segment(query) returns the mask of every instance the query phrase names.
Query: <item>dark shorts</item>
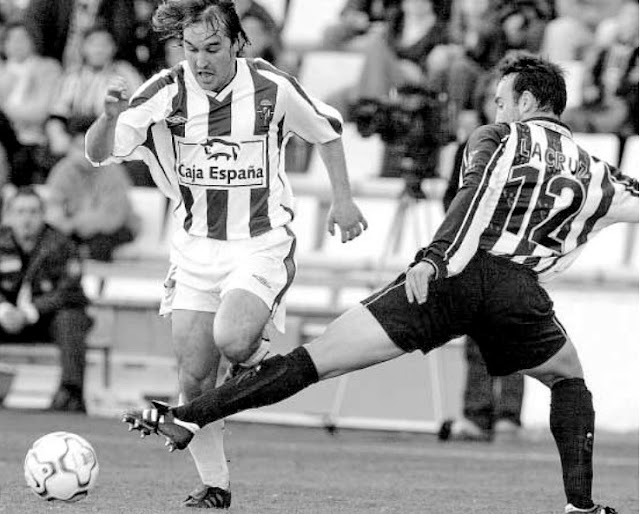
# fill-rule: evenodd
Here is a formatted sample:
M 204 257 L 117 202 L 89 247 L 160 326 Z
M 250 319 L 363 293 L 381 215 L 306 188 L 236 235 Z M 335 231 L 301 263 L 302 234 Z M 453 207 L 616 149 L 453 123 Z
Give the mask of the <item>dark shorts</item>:
M 361 302 L 375 317 L 395 344 L 407 352 L 418 350 L 426 353 L 461 335 L 468 335 L 476 340 L 491 375 L 500 376 L 541 365 L 558 352 L 567 340 L 566 332 L 555 317 L 553 303 L 546 292 L 540 285 L 534 272 L 507 259 L 496 257 L 480 250 L 460 275 L 431 282 L 427 302 L 422 305 L 408 303 L 404 287 L 405 275 L 401 275 L 393 282 Z

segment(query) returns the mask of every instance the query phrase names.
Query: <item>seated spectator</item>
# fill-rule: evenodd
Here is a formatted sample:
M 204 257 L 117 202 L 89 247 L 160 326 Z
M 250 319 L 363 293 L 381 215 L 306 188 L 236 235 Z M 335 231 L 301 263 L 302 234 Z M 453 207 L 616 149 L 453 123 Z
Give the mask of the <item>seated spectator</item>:
M 146 78 L 159 71 L 164 67 L 164 46 L 158 35 L 153 29 L 151 22 L 152 15 L 158 4 L 158 0 L 134 0 L 135 20 L 135 60 L 134 64 L 137 69 Z
M 279 56 L 282 49 L 282 43 L 280 35 L 280 29 L 271 15 L 264 7 L 254 0 L 236 0 L 236 8 L 244 29 L 248 36 L 250 44 L 245 47 L 244 52 L 245 57 L 259 57 L 275 64 Z
M 74 138 L 74 144 L 68 155 L 54 166 L 47 181 L 48 221 L 60 231 L 70 236 L 79 244 L 84 257 L 105 261 L 111 261 L 114 249 L 125 243 L 133 241 L 139 230 L 140 221 L 134 211 L 128 196 L 131 185 L 131 181 L 124 166 L 117 164 L 108 165 L 105 169 L 92 166 L 84 155 L 84 137 L 79 135 Z
M 85 34 L 82 45 L 83 65 L 64 71 L 58 90 L 53 100 L 49 119 L 45 127 L 52 153 L 61 158 L 69 149 L 73 134 L 84 134 L 93 121 L 100 115 L 103 109 L 103 99 L 107 88 L 112 79 L 117 76 L 123 77 L 127 84 L 129 91 L 135 91 L 142 83 L 142 78 L 132 65 L 123 61 L 114 61 L 116 50 L 114 38 L 104 27 L 94 27 Z
M 596 27 L 601 19 L 601 4 L 605 3 L 598 0 L 558 0 L 556 3 L 557 17 L 547 23 L 543 36 L 541 52 L 544 56 L 556 62 L 577 61 L 583 60 L 592 46 Z
M 83 396 L 85 361 L 85 339 L 92 323 L 86 312 L 88 301 L 83 292 L 81 285 L 82 266 L 76 245 L 64 235 L 44 223 L 44 202 L 30 185 L 18 189 L 14 196 L 9 199 L 5 208 L 4 226 L 0 227 L 0 336 L 0 344 L 8 342 L 32 342 L 53 341 L 59 345 L 62 371 L 60 386 L 53 399 L 51 409 L 59 411 L 85 412 Z
M 616 133 L 624 136 L 637 133 L 638 123 L 638 51 L 639 43 L 638 4 L 637 0 L 628 0 L 621 9 L 618 18 L 618 27 L 615 38 L 608 45 L 596 49 L 587 61 L 582 90 L 584 104 L 565 112 L 564 119 L 576 132 Z
M 84 34 L 94 26 L 104 26 L 113 36 L 118 52 L 116 58 L 136 63 L 135 27 L 136 19 L 133 0 L 28 0 L 28 5 L 25 11 L 24 18 L 35 38 L 36 44 L 42 55 L 54 58 L 63 64 L 65 70 L 81 65 L 83 60 L 82 51 Z
M 33 39 L 23 22 L 9 23 L 5 29 L 4 48 L 6 60 L 0 67 L 0 107 L 9 119 L 21 146 L 12 156 L 12 171 L 11 182 L 17 186 L 43 183 L 53 162 L 49 156 L 44 126 L 49 114 L 50 105 L 62 71 L 60 65 L 55 59 L 43 57 L 37 54 Z
M 401 0 L 348 0 L 336 23 L 327 28 L 324 35 L 324 46 L 329 49 L 352 50 L 362 49 L 366 43 L 362 40 L 374 25 L 384 23 L 393 18 L 400 9 Z

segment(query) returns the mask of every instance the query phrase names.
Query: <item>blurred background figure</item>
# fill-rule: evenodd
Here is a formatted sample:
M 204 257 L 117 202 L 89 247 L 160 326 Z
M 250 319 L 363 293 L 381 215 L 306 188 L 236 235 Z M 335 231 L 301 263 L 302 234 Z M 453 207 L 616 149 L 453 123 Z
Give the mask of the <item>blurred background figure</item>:
M 595 132 L 614 133 L 623 136 L 638 134 L 638 79 L 639 13 L 637 0 L 626 0 L 615 19 L 615 29 L 613 38 L 606 37 L 601 45 L 595 46 L 585 60 L 586 70 L 582 87 L 582 105 L 567 111 L 564 116 L 564 120 L 576 132 Z
M 55 58 L 66 68 L 83 64 L 83 37 L 92 26 L 101 25 L 112 35 L 118 52 L 116 58 L 136 63 L 135 31 L 136 19 L 134 0 L 30 0 L 23 19 L 28 24 L 35 39 L 36 45 L 42 55 Z
M 65 70 L 50 110 L 50 117 L 46 125 L 46 130 L 52 154 L 60 158 L 69 151 L 72 137 L 77 134 L 84 134 L 93 121 L 99 116 L 103 109 L 102 99 L 111 80 L 117 76 L 123 77 L 127 83 L 129 91 L 135 91 L 142 83 L 142 76 L 129 62 L 114 60 L 117 48 L 114 37 L 104 26 L 96 26 L 87 31 L 83 36 L 81 48 L 82 64 Z
M 244 29 L 248 36 L 250 44 L 245 47 L 244 52 L 244 56 L 252 58 L 259 57 L 264 59 L 274 64 L 277 64 L 282 50 L 281 29 L 267 9 L 254 0 L 235 0 L 236 8 Z
M 112 260 L 113 252 L 118 246 L 134 240 L 140 228 L 140 220 L 133 210 L 128 194 L 132 184 L 125 167 L 119 164 L 108 165 L 105 170 L 92 166 L 84 154 L 84 136 L 77 135 L 67 156 L 58 162 L 51 171 L 47 183 L 48 222 L 78 243 L 83 257 L 106 261 Z
M 20 146 L 11 156 L 12 172 L 9 181 L 17 186 L 43 183 L 52 164 L 48 151 L 47 139 L 44 130 L 45 122 L 49 115 L 50 106 L 58 85 L 62 70 L 60 64 L 54 59 L 40 56 L 37 52 L 33 39 L 26 24 L 22 22 L 12 22 L 6 26 L 4 34 L 4 52 L 6 59 L 0 66 L 0 107 L 9 120 Z
M 50 408 L 58 411 L 85 412 L 83 397 L 85 360 L 85 338 L 93 323 L 85 311 L 88 303 L 81 286 L 82 266 L 77 246 L 64 235 L 45 224 L 45 212 L 43 200 L 30 185 L 18 189 L 14 196 L 7 200 L 4 222 L 0 229 L 0 344 L 8 342 L 34 342 L 53 341 L 59 346 L 62 371 L 60 384 Z
M 518 373 L 502 377 L 493 377 L 488 373 L 485 363 L 478 346 L 472 338 L 465 336 L 465 355 L 467 366 L 466 380 L 463 401 L 463 417 L 459 419 L 449 419 L 444 421 L 437 436 L 441 440 L 459 440 L 485 442 L 491 441 L 497 436 L 507 435 L 514 436 L 518 434 L 521 428 L 521 415 L 524 393 L 524 376 Z

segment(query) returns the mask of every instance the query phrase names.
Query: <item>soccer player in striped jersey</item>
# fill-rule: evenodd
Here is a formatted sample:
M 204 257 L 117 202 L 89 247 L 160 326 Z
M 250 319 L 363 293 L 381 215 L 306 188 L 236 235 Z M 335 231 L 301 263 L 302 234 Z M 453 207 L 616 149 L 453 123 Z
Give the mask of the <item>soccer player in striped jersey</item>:
M 268 324 L 284 330 L 284 297 L 295 275 L 295 237 L 288 225 L 294 217 L 292 192 L 284 169 L 284 150 L 288 137 L 294 133 L 317 146 L 329 172 L 333 193 L 333 202 L 327 225 L 332 234 L 338 224 L 344 242 L 357 238 L 368 225 L 351 196 L 341 137 L 342 121 L 336 110 L 309 96 L 294 78 L 262 60 L 240 58 L 246 39 L 232 0 L 168 0 L 160 5 L 154 16 L 154 27 L 166 36 L 182 40 L 187 60 L 154 76 L 129 98 L 121 80 L 112 84 L 105 99 L 105 111 L 87 133 L 87 155 L 95 164 L 127 159 L 142 159 L 148 164 L 158 188 L 177 205 L 178 228 L 172 242 L 170 283 L 175 283 L 175 290 L 168 295 L 172 318 L 172 336 L 179 366 L 179 382 L 182 400 L 187 402 L 215 385 L 221 352 L 232 364 L 245 368 L 257 365 L 268 353 L 268 343 L 261 339 Z M 224 508 L 230 505 L 229 476 L 222 445 L 222 424 L 197 437 L 191 450 L 203 484 L 187 497 L 186 506 Z
M 178 408 L 156 402 L 151 418 L 140 411 L 127 413 L 124 422 L 138 422 L 165 435 L 173 448 L 184 448 L 201 426 L 244 409 L 267 405 L 285 399 L 315 382 L 383 362 L 416 350 L 426 353 L 459 335 L 468 334 L 477 341 L 491 375 L 506 375 L 520 370 L 551 388 L 550 426 L 560 454 L 567 504 L 564 513 L 615 514 L 614 508 L 594 504 L 591 496 L 594 417 L 591 393 L 587 389 L 576 349 L 554 313 L 553 304 L 540 282 L 567 267 L 593 235 L 603 228 L 617 222 L 638 223 L 638 182 L 589 154 L 574 142 L 570 129 L 559 120 L 566 103 L 566 86 L 560 68 L 544 59 L 526 54 L 516 54 L 500 62 L 501 77 L 495 99 L 497 106 L 496 123 L 478 128 L 467 145 L 462 173 L 463 183 L 432 242 L 418 252 L 406 273 L 335 320 L 319 338 L 285 356 L 275 356 L 262 362 L 261 366 Z M 521 511 L 538 511 L 535 505 L 522 506 Z

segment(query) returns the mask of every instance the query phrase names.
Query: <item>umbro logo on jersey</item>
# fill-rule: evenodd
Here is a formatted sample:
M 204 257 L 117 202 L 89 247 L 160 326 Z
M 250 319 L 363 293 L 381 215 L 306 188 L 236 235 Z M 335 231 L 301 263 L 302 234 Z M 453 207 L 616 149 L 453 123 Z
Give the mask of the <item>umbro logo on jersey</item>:
M 200 144 L 204 149 L 207 159 L 216 159 L 223 157 L 227 160 L 233 159 L 234 161 L 237 160 L 240 147 L 240 145 L 236 143 L 227 141 L 220 138 L 211 138 Z
M 168 127 L 177 126 L 186 124 L 187 120 L 185 117 L 179 116 L 171 116 L 164 119 Z

